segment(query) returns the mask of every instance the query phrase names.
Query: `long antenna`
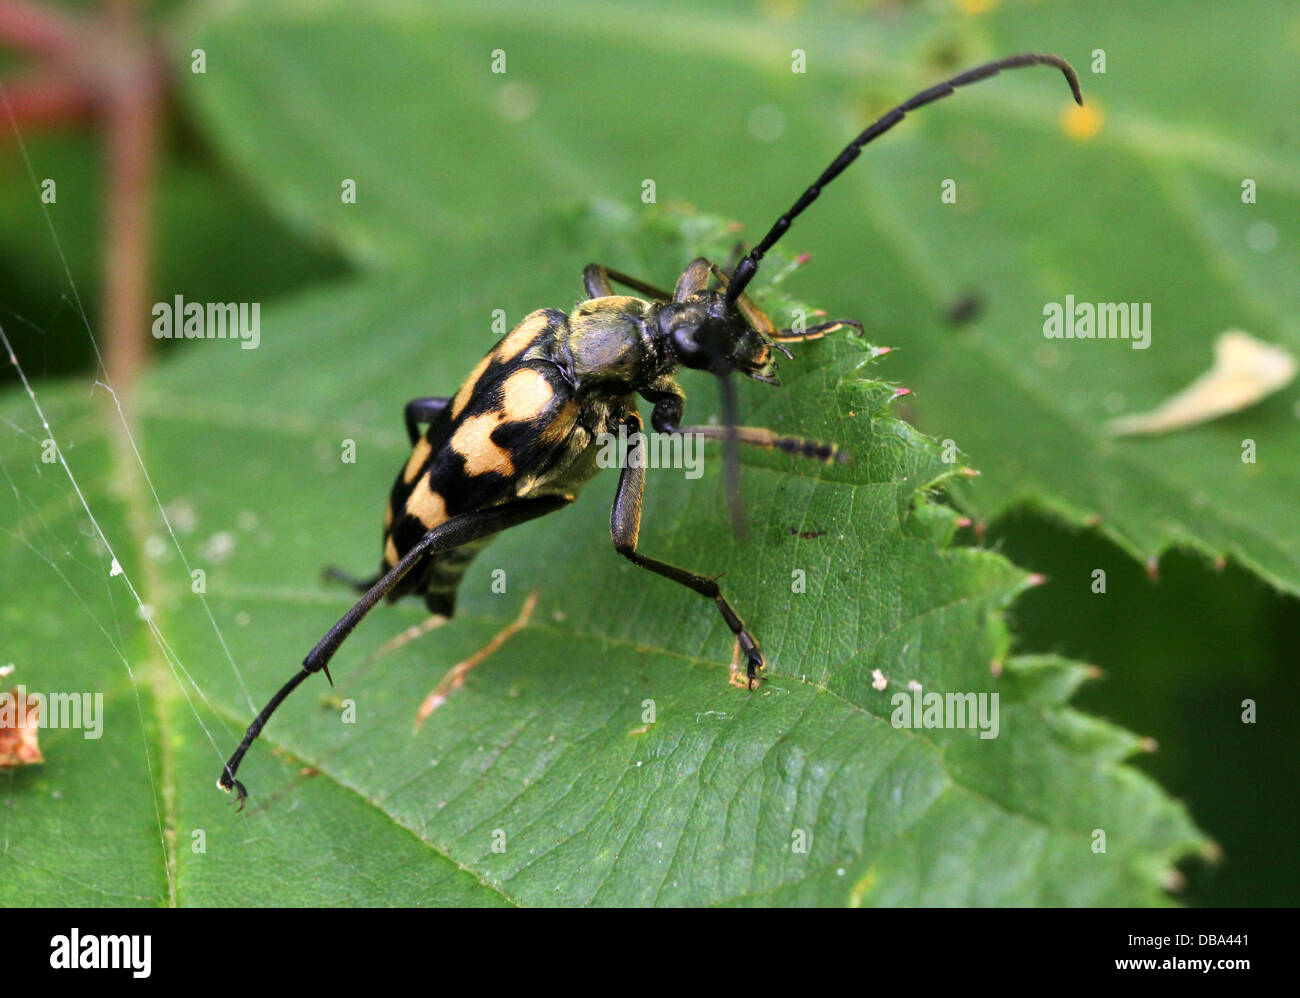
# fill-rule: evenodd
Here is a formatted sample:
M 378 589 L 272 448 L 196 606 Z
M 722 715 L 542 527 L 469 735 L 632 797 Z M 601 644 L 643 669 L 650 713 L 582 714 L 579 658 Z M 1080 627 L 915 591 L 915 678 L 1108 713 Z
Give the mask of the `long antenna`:
M 1053 54 L 1022 53 L 976 67 L 919 93 L 882 116 L 851 142 L 787 212 L 780 217 L 767 234 L 738 264 L 728 283 L 726 298 L 729 303 L 734 303 L 755 274 L 763 257 L 790 227 L 791 223 L 817 199 L 823 189 L 850 165 L 859 155 L 863 147 L 901 121 L 907 113 L 951 95 L 958 88 L 989 78 L 1004 70 L 1040 65 L 1054 66 L 1064 74 L 1077 104 L 1083 104 L 1077 73 L 1067 61 Z

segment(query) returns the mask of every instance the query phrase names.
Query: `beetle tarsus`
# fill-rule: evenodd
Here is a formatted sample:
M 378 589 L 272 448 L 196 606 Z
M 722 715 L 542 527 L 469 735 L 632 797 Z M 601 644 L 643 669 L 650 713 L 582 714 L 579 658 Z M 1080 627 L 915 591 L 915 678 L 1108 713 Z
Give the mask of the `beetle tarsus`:
M 757 672 L 765 667 L 765 660 L 755 640 L 747 631 L 741 630 L 736 636 L 741 649 L 745 654 L 747 662 L 747 673 L 748 685 L 751 690 L 755 688 L 757 677 Z
M 228 763 L 223 769 L 222 775 L 218 781 L 218 787 L 228 793 L 232 793 L 238 803 L 237 812 L 243 811 L 247 797 L 247 792 L 245 787 L 239 780 L 235 779 Z

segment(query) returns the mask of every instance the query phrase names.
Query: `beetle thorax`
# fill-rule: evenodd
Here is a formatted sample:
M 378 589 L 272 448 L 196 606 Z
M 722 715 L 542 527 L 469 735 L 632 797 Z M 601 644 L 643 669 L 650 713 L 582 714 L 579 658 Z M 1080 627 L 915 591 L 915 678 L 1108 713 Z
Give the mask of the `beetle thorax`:
M 567 318 L 564 344 L 572 361 L 572 371 L 580 383 L 618 385 L 634 388 L 650 383 L 662 374 L 667 354 L 650 334 L 647 328 L 655 306 L 641 299 L 625 296 L 607 296 L 581 302 Z

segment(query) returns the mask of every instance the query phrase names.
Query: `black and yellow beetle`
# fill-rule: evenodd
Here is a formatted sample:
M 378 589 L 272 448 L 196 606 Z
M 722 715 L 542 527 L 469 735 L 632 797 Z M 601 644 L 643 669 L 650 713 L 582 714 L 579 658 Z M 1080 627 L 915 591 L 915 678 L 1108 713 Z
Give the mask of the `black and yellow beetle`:
M 598 264 L 583 272 L 587 298 L 570 313 L 549 308 L 533 312 L 489 351 L 452 398 L 418 398 L 406 404 L 405 419 L 413 450 L 392 488 L 385 518 L 383 557 L 378 575 L 356 585 L 364 594 L 305 657 L 300 671 L 278 691 L 251 724 L 217 783 L 244 802 L 247 790 L 234 776 L 247 750 L 281 702 L 310 675 L 323 669 L 356 625 L 380 599 L 420 594 L 432 612 L 448 618 L 454 611 L 457 588 L 470 561 L 493 534 L 567 506 L 597 470 L 597 437 L 626 430 L 632 448 L 641 445 L 637 395 L 653 405 L 651 426 L 663 434 L 695 433 L 724 442 L 724 470 L 733 520 L 741 530 L 735 447 L 743 443 L 828 462 L 840 455 L 837 446 L 736 425 L 732 372 L 776 385 L 773 348 L 818 337 L 858 322 L 841 319 L 799 330 L 780 329 L 743 293 L 764 256 L 831 181 L 855 160 L 863 147 L 916 109 L 1006 69 L 1046 64 L 1063 71 L 1076 103 L 1083 104 L 1076 72 L 1065 60 L 1053 55 L 1025 53 L 982 65 L 924 91 L 882 116 L 851 142 L 729 274 L 704 258 L 691 261 L 671 293 Z M 648 557 L 637 550 L 644 481 L 643 462 L 629 459 L 622 469 L 610 520 L 615 549 L 634 563 L 689 588 L 714 602 L 746 659 L 750 687 L 764 662 L 756 642 L 712 578 Z M 723 423 L 719 426 L 683 426 L 684 395 L 675 376 L 681 367 L 711 371 L 722 385 Z M 612 281 L 648 298 L 615 295 Z

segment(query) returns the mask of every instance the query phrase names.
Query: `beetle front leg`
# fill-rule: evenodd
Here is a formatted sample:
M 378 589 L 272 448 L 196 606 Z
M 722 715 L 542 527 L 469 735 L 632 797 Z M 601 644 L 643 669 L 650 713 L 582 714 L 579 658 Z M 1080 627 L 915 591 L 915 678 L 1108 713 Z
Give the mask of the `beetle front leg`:
M 670 293 L 633 277 L 599 264 L 591 264 L 584 268 L 583 281 L 585 292 L 591 298 L 607 297 L 614 294 L 612 281 L 659 301 L 668 301 L 673 298 Z
M 623 420 L 629 441 L 629 457 L 621 473 L 611 516 L 611 534 L 616 550 L 635 564 L 691 589 L 714 602 L 746 657 L 749 689 L 754 689 L 758 670 L 764 667 L 764 660 L 756 642 L 738 615 L 723 595 L 715 580 L 691 571 L 640 554 L 637 549 L 644 489 L 645 468 L 635 466 L 644 462 L 631 460 L 632 449 L 643 446 L 643 424 L 639 415 L 634 412 Z
M 822 463 L 838 462 L 843 464 L 849 456 L 834 443 L 789 435 L 781 435 L 762 427 L 736 426 L 734 430 L 737 443 L 768 450 L 775 450 Z M 723 442 L 728 436 L 728 427 L 719 425 L 699 425 L 695 426 L 683 426 L 674 431 L 683 435 L 695 434 L 707 440 Z
M 782 435 L 761 427 L 736 426 L 734 430 L 738 444 L 779 451 L 821 462 L 836 461 L 842 463 L 849 457 L 833 443 L 789 435 Z M 725 441 L 729 429 L 722 425 L 681 425 L 685 399 L 679 394 L 665 393 L 655 398 L 651 421 L 655 431 L 672 434 L 696 434 L 708 440 Z

